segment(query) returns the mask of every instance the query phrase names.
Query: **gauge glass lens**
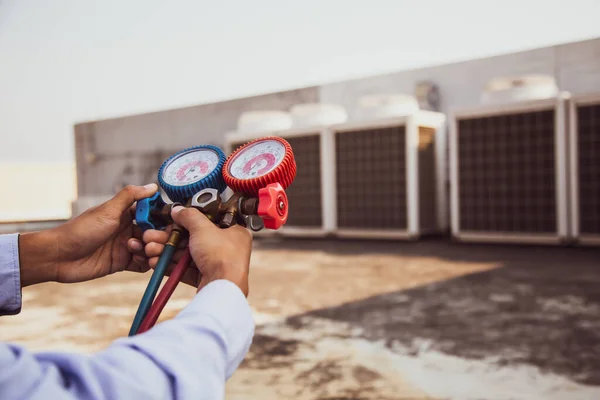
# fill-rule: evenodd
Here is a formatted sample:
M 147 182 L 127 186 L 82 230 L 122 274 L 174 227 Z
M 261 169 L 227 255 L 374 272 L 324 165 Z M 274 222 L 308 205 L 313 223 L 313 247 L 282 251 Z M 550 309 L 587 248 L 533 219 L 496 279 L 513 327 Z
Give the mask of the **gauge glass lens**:
M 219 157 L 217 153 L 208 149 L 194 149 L 181 154 L 169 162 L 163 172 L 162 178 L 167 183 L 174 186 L 184 186 L 195 183 L 209 175 L 218 165 L 219 161 Z
M 255 143 L 249 146 L 236 155 L 229 166 L 229 172 L 234 178 L 243 179 L 250 179 L 262 176 L 270 172 L 278 166 L 284 158 L 285 154 L 285 147 L 281 142 L 274 140 L 263 140 Z

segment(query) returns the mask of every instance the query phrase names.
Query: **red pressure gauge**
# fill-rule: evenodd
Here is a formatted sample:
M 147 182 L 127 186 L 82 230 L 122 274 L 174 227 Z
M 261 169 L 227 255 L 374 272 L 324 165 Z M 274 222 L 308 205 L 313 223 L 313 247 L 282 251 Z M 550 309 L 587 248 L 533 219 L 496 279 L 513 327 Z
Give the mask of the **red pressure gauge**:
M 280 183 L 284 190 L 293 182 L 296 172 L 296 165 L 291 147 L 287 141 L 278 137 L 265 137 L 250 142 L 239 148 L 230 155 L 224 164 L 223 171 L 225 182 L 232 190 L 254 197 L 258 197 L 258 191 L 271 183 Z
M 294 180 L 296 173 L 296 165 L 291 147 L 287 141 L 278 137 L 264 137 L 250 142 L 239 148 L 230 155 L 223 166 L 223 175 L 225 182 L 233 191 L 242 193 L 247 196 L 258 198 L 259 202 L 258 214 L 263 219 L 266 228 L 277 229 L 286 222 L 288 211 L 288 202 L 285 190 Z

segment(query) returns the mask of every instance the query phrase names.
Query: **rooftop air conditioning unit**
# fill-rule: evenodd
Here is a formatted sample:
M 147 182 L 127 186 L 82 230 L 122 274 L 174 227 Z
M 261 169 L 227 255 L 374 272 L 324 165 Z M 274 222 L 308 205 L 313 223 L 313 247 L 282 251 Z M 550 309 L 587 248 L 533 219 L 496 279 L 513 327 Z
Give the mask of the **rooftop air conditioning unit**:
M 400 94 L 390 95 L 368 95 L 359 99 L 356 115 L 352 122 L 332 126 L 335 143 L 335 165 L 336 231 L 339 236 L 367 238 L 417 238 L 423 234 L 442 231 L 446 228 L 445 163 L 445 116 L 441 113 L 420 110 L 415 97 Z
M 450 127 L 451 167 L 452 233 L 455 239 L 465 241 L 513 242 L 522 243 L 559 243 L 566 239 L 568 234 L 567 214 L 566 151 L 566 94 L 559 92 L 553 78 L 544 76 L 524 76 L 513 78 L 496 78 L 489 83 L 482 96 L 483 104 L 474 108 L 453 113 Z
M 237 128 L 237 132 L 252 135 L 250 134 L 273 132 L 275 131 L 289 129 L 293 122 L 290 114 L 286 112 L 274 110 L 262 110 L 260 111 L 250 111 L 242 113 L 238 119 Z
M 589 245 L 600 245 L 600 94 L 573 97 L 570 103 L 570 132 L 569 136 L 570 162 L 570 182 L 572 235 L 580 244 Z
M 249 141 L 259 137 L 272 135 L 285 138 L 292 145 L 297 167 L 297 174 L 293 183 L 286 191 L 289 202 L 289 214 L 287 224 L 275 233 L 287 236 L 321 236 L 331 232 L 334 228 L 334 201 L 333 192 L 334 178 L 332 165 L 334 148 L 331 134 L 328 129 L 329 125 L 346 121 L 347 115 L 343 107 L 331 104 L 308 103 L 295 105 L 291 109 L 289 114 L 291 122 L 289 126 L 271 131 L 257 130 L 249 132 L 239 131 L 226 135 L 227 146 L 230 152 Z

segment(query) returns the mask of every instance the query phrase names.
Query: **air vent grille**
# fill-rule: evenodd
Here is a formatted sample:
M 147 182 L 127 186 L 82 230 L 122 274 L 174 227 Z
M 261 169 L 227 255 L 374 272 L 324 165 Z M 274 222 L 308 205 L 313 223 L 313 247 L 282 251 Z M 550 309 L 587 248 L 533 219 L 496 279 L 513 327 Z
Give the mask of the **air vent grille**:
M 336 154 L 337 206 L 338 228 L 349 229 L 407 230 L 406 177 L 406 133 L 405 126 L 390 127 L 337 133 L 335 139 Z
M 457 121 L 460 222 L 460 230 L 472 232 L 496 232 L 538 234 L 556 234 L 555 126 L 555 109 L 534 112 L 521 112 L 483 117 L 461 118 Z
M 579 106 L 577 110 L 578 140 L 577 146 L 578 152 L 579 206 L 580 234 L 586 234 L 596 235 L 600 234 L 600 104 Z

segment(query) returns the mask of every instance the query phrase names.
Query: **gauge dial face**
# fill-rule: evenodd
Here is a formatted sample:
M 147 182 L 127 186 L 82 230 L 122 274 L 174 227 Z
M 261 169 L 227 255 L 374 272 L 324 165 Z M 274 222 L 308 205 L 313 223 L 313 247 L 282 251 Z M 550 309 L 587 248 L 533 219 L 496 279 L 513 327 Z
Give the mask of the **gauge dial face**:
M 229 166 L 229 172 L 234 178 L 243 179 L 251 179 L 266 175 L 278 166 L 284 158 L 285 154 L 285 146 L 279 141 L 267 139 L 269 140 L 260 141 L 253 144 L 244 149 L 238 154 L 234 158 Z
M 219 157 L 217 153 L 208 149 L 193 149 L 181 154 L 169 162 L 169 163 L 164 169 L 162 176 L 163 180 L 167 183 L 174 186 L 184 186 L 195 183 L 209 175 L 218 165 L 219 161 Z

